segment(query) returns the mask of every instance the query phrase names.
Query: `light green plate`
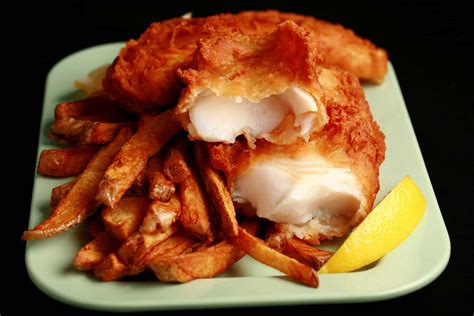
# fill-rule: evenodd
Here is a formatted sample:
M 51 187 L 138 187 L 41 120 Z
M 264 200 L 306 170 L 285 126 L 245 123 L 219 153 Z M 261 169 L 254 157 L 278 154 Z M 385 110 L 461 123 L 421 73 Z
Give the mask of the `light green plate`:
M 411 236 L 396 249 L 366 270 L 346 274 L 320 275 L 320 287 L 315 289 L 292 282 L 278 272 L 246 257 L 218 278 L 193 281 L 186 284 L 165 284 L 157 282 L 115 282 L 103 283 L 86 273 L 75 270 L 71 265 L 74 255 L 86 239 L 83 229 L 79 227 L 50 239 L 28 242 L 26 249 L 26 265 L 31 278 L 36 285 L 47 294 L 61 301 L 77 306 L 94 309 L 122 311 L 271 305 L 355 302 L 382 300 L 410 293 L 430 283 L 444 270 L 450 255 L 450 241 L 422 157 L 392 65 L 383 84 L 364 87 L 374 115 L 386 136 L 387 150 L 386 159 L 381 168 L 379 200 L 407 174 L 411 176 L 427 198 L 427 212 Z M 103 45 L 83 50 L 62 60 L 51 70 L 47 79 L 38 151 L 55 146 L 47 137 L 53 117 L 54 107 L 57 103 L 82 96 L 72 87 L 73 81 L 83 76 L 89 71 L 113 60 L 122 44 L 117 43 Z M 34 227 L 49 214 L 50 189 L 66 181 L 62 179 L 53 179 L 35 175 L 29 227 Z

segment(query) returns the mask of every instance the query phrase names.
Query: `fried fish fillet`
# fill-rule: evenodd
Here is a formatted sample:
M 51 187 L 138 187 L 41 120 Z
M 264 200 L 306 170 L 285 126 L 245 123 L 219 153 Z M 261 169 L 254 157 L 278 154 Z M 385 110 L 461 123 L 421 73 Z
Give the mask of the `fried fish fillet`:
M 357 36 L 350 30 L 338 25 L 316 19 L 312 17 L 294 14 L 281 13 L 277 11 L 247 11 L 235 15 L 225 14 L 204 18 L 194 18 L 190 19 L 178 18 L 152 24 L 137 40 L 130 40 L 120 52 L 114 62 L 109 68 L 103 83 L 104 91 L 110 96 L 125 105 L 129 110 L 140 113 L 153 111 L 172 106 L 178 97 L 181 86 L 177 73 L 177 69 L 186 69 L 190 64 L 198 40 L 219 33 L 231 32 L 237 30 L 247 33 L 270 33 L 274 31 L 277 24 L 287 20 L 293 20 L 307 30 L 314 39 L 320 42 L 321 52 L 327 63 L 337 65 L 345 69 L 352 71 L 361 78 L 381 82 L 386 71 L 387 55 L 384 50 Z
M 249 204 L 256 209 L 256 214 L 277 224 L 278 238 L 295 236 L 317 243 L 322 239 L 343 235 L 366 216 L 372 207 L 379 185 L 379 167 L 384 159 L 385 147 L 384 136 L 373 118 L 357 77 L 350 72 L 324 64 L 318 56 L 318 45 L 305 30 L 290 20 L 279 24 L 275 32 L 268 35 L 260 33 L 249 34 L 239 31 L 200 39 L 192 67 L 179 73 L 186 85 L 175 110 L 176 116 L 192 138 L 207 141 L 212 165 L 223 172 L 234 201 L 243 204 Z
M 320 51 L 325 60 L 328 64 L 336 65 L 342 68 L 350 71 L 360 78 L 376 82 L 382 82 L 387 70 L 387 61 L 388 57 L 385 50 L 376 46 L 368 40 L 357 36 L 352 30 L 345 28 L 341 25 L 332 23 L 309 16 L 290 13 L 284 13 L 273 10 L 266 11 L 249 11 L 241 12 L 235 16 L 240 20 L 245 20 L 260 32 L 270 32 L 274 30 L 275 26 L 287 20 L 291 20 L 309 32 L 310 36 L 319 43 Z
M 194 61 L 190 68 L 178 72 L 186 86 L 174 111 L 176 118 L 189 133 L 191 138 L 212 142 L 233 143 L 238 135 L 244 135 L 252 148 L 256 139 L 264 139 L 277 144 L 292 144 L 300 138 L 307 140 L 312 133 L 322 128 L 327 121 L 324 104 L 331 93 L 337 93 L 337 87 L 330 87 L 334 92 L 323 88 L 317 79 L 330 70 L 323 66 L 316 43 L 312 41 L 305 30 L 290 20 L 279 25 L 272 34 L 258 33 L 250 34 L 240 31 L 218 34 L 200 40 L 194 56 Z

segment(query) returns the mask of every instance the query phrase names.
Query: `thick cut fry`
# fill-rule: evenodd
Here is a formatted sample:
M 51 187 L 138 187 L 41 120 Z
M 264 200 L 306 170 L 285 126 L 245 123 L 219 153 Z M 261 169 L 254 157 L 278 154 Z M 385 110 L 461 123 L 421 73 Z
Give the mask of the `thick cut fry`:
M 55 109 L 55 119 L 58 120 L 67 117 L 79 118 L 85 120 L 89 120 L 103 122 L 126 122 L 130 120 L 129 116 L 120 106 L 117 102 L 111 100 L 103 95 L 90 97 L 81 100 L 66 102 L 58 104 Z
M 173 183 L 164 176 L 163 169 L 163 162 L 160 156 L 155 155 L 148 161 L 147 177 L 149 184 L 149 198 L 155 200 L 165 202 L 169 201 L 175 192 L 175 187 Z
M 220 220 L 221 230 L 225 235 L 230 237 L 238 235 L 238 225 L 236 217 L 235 210 L 231 195 L 227 189 L 223 180 L 219 174 L 211 165 L 208 157 L 207 150 L 204 145 L 204 144 L 200 143 L 195 146 L 195 156 L 204 184 L 218 214 Z
M 84 169 L 89 161 L 100 148 L 89 146 L 88 147 L 84 147 L 61 149 L 55 149 L 43 150 L 40 155 L 38 166 L 38 173 L 45 176 L 62 177 L 74 176 L 80 174 Z
M 189 178 L 193 178 L 193 173 L 187 155 L 188 145 L 188 141 L 182 137 L 177 137 L 173 142 L 168 151 L 167 156 L 164 162 L 164 172 L 168 178 L 176 184 L 180 184 Z
M 54 122 L 51 128 L 53 136 L 70 143 L 81 145 L 106 144 L 113 140 L 116 133 L 126 124 L 122 123 L 115 123 L 101 122 L 79 119 L 71 117 L 64 117 Z
M 103 281 L 110 281 L 119 279 L 126 275 L 126 270 L 127 268 L 125 264 L 123 264 L 115 253 L 111 253 L 104 258 L 102 262 L 95 267 L 94 272 L 97 278 Z
M 139 261 L 139 266 L 143 267 L 148 265 L 150 261 L 157 260 L 162 258 L 175 256 L 183 254 L 191 251 L 194 245 L 196 245 L 198 241 L 181 231 L 179 231 L 161 243 L 157 245 L 145 256 Z
M 178 197 L 175 195 L 167 202 L 153 201 L 150 203 L 143 219 L 143 221 L 139 229 L 141 233 L 152 233 L 156 231 L 164 231 L 168 230 L 171 225 L 177 220 L 179 215 L 181 211 L 181 203 Z
M 165 282 L 186 282 L 200 278 L 211 278 L 223 272 L 245 255 L 245 252 L 228 240 L 224 240 L 215 245 L 208 247 L 203 247 L 194 252 L 176 256 L 155 256 L 149 260 L 148 267 L 153 270 L 158 279 Z M 252 233 L 256 233 L 258 227 L 256 221 L 242 224 Z
M 120 247 L 115 253 L 109 254 L 99 266 L 94 270 L 97 277 L 105 281 L 117 280 L 127 275 L 134 275 L 143 271 L 146 265 L 146 260 L 143 259 L 159 244 L 166 240 L 178 230 L 178 226 L 174 225 L 169 230 L 162 232 L 157 232 L 150 234 L 144 234 L 136 232 L 129 237 Z
M 294 280 L 312 287 L 317 287 L 319 282 L 316 272 L 312 268 L 269 247 L 261 240 L 253 236 L 244 229 L 239 227 L 239 232 L 238 236 L 232 239 L 234 243 L 244 251 L 255 259 L 286 274 Z
M 84 171 L 78 178 L 76 182 L 65 196 L 60 202 L 49 218 L 31 230 L 25 231 L 22 237 L 25 240 L 46 238 L 55 235 L 68 229 L 81 222 L 86 218 L 95 212 L 100 203 L 95 198 L 101 180 L 107 167 L 125 142 L 131 137 L 131 128 L 124 128 L 116 137 L 113 142 L 100 150 L 91 160 Z
M 303 241 L 296 238 L 292 238 L 294 239 L 289 239 L 284 242 L 282 251 L 286 255 L 295 259 L 309 266 L 318 271 L 333 254 L 333 252 L 322 250 L 314 247 L 307 244 Z
M 148 234 L 144 233 L 136 232 L 129 237 L 122 245 L 117 252 L 118 257 L 126 264 L 132 264 L 139 261 L 142 257 L 148 253 L 152 248 L 162 242 L 168 238 L 178 230 L 179 226 L 177 225 L 173 225 L 167 230 L 162 232 L 158 231 Z
M 91 221 L 88 224 L 87 229 L 88 233 L 91 238 L 95 238 L 101 234 L 101 233 L 106 231 L 106 229 L 103 223 L 101 216 L 95 216 L 95 218 Z
M 137 133 L 125 144 L 106 171 L 104 179 L 100 182 L 100 189 L 96 199 L 111 207 L 115 207 L 123 195 L 131 186 L 141 171 L 145 168 L 149 158 L 158 152 L 168 141 L 173 136 L 180 130 L 179 126 L 172 118 L 172 112 L 168 111 L 157 115 L 146 115 L 142 116 Z
M 51 192 L 50 206 L 51 210 L 54 210 L 62 199 L 63 199 L 70 190 L 74 184 L 77 180 L 78 179 L 75 179 L 71 181 L 58 186 L 53 188 Z
M 141 224 L 150 201 L 147 196 L 127 196 L 123 198 L 115 208 L 105 207 L 102 211 L 102 219 L 105 226 L 111 233 L 116 238 L 119 240 L 126 240 L 132 233 L 136 231 Z
M 173 143 L 169 150 L 169 154 L 164 164 L 164 172 L 174 183 L 178 185 L 182 205 L 181 210 L 180 221 L 184 229 L 200 239 L 204 239 L 210 243 L 213 239 L 209 214 L 209 209 L 205 195 L 200 185 L 200 181 L 195 170 L 194 171 L 187 156 L 187 147 L 188 141 L 184 138 L 178 138 Z
M 116 250 L 120 244 L 107 232 L 105 231 L 100 234 L 93 240 L 81 248 L 77 254 L 73 262 L 74 267 L 80 270 L 86 270 L 84 271 L 92 270 L 96 266 L 110 253 Z
M 215 245 L 197 252 L 171 257 L 157 258 L 148 262 L 148 267 L 152 269 L 159 280 L 166 282 L 187 282 L 199 278 L 210 278 L 223 272 L 246 254 L 236 246 L 226 240 Z

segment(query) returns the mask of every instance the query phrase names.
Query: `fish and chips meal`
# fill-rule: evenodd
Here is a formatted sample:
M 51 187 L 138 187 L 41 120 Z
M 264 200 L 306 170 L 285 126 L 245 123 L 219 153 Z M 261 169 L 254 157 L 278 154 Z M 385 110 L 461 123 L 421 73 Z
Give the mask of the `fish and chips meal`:
M 139 38 L 128 41 L 111 64 L 92 71 L 88 77 L 78 80 L 74 85 L 88 95 L 84 99 L 61 103 L 56 106 L 50 137 L 70 147 L 43 150 L 39 157 L 38 174 L 50 177 L 74 177 L 51 191 L 51 215 L 40 224 L 23 233 L 23 240 L 48 239 L 81 223 L 86 225 L 91 240 L 79 250 L 73 262 L 75 268 L 94 273 L 99 280 L 110 281 L 150 271 L 162 282 L 186 282 L 200 278 L 211 278 L 223 272 L 247 254 L 259 261 L 284 273 L 295 281 L 314 287 L 318 286 L 318 272 L 334 254 L 317 247 L 325 241 L 344 236 L 363 221 L 371 212 L 379 187 L 379 168 L 385 157 L 385 137 L 372 116 L 360 80 L 381 83 L 387 71 L 387 55 L 385 51 L 340 25 L 297 14 L 274 11 L 249 11 L 198 18 L 182 17 L 151 24 Z

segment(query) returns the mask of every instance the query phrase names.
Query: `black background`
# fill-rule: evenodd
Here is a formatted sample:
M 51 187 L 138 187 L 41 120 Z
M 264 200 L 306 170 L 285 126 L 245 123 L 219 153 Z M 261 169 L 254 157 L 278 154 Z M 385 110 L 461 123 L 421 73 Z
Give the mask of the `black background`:
M 427 1 L 352 1 L 347 3 L 326 1 L 250 2 L 190 2 L 176 1 L 66 1 L 56 4 L 43 2 L 34 5 L 20 2 L 18 7 L 3 10 L 2 19 L 9 21 L 2 34 L 3 67 L 7 68 L 7 90 L 3 94 L 3 106 L 7 114 L 3 114 L 4 137 L 14 150 L 3 156 L 10 162 L 2 180 L 9 185 L 4 200 L 7 207 L 3 210 L 2 233 L 6 235 L 1 256 L 3 281 L 0 315 L 19 314 L 31 309 L 41 313 L 57 312 L 72 314 L 91 313 L 52 300 L 36 288 L 29 279 L 24 264 L 24 243 L 18 238 L 27 226 L 37 146 L 38 131 L 45 79 L 48 71 L 57 61 L 73 52 L 94 45 L 136 37 L 153 21 L 177 16 L 192 10 L 197 17 L 220 12 L 235 12 L 246 9 L 262 9 L 273 8 L 307 14 L 343 24 L 387 50 L 396 71 L 403 93 L 451 239 L 452 251 L 450 263 L 441 276 L 425 288 L 403 297 L 377 303 L 247 309 L 238 309 L 212 312 L 217 313 L 281 312 L 286 313 L 383 312 L 419 310 L 430 314 L 442 311 L 469 314 L 473 313 L 472 294 L 473 246 L 472 242 L 473 182 L 473 109 L 474 103 L 472 33 L 468 29 L 472 27 L 473 11 L 471 5 L 450 1 L 437 2 Z

